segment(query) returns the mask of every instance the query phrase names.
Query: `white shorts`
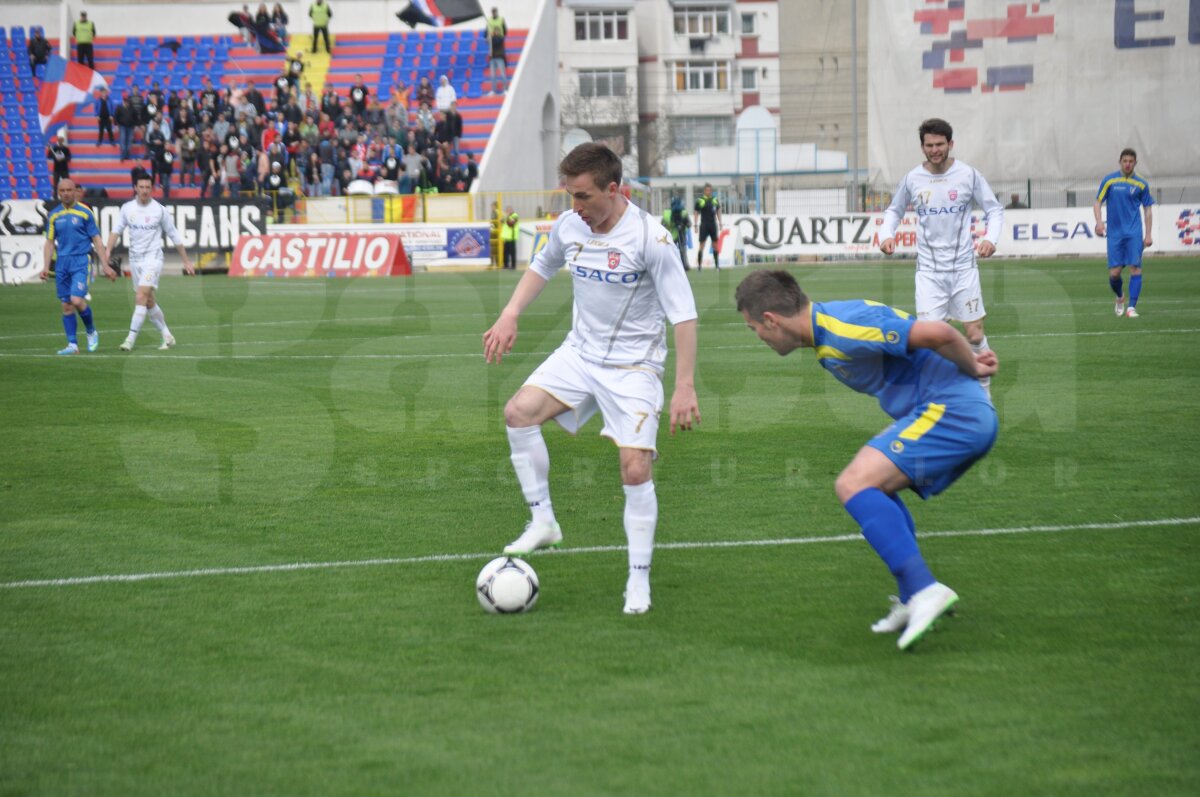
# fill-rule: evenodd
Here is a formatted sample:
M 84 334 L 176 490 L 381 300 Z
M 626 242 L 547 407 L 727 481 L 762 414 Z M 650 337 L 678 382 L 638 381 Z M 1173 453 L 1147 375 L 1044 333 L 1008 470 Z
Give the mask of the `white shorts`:
M 661 377 L 649 368 L 601 366 L 583 360 L 575 350 L 565 345 L 551 354 L 530 376 L 524 384 L 543 390 L 570 408 L 554 418 L 565 429 L 574 435 L 599 410 L 604 422 L 600 434 L 613 440 L 619 447 L 655 451 L 658 425 L 663 406 L 664 391 Z
M 956 320 L 960 322 L 976 321 L 985 317 L 986 313 L 983 302 L 978 267 L 951 271 L 916 270 L 916 283 L 915 300 L 918 320 Z
M 130 269 L 135 288 L 147 287 L 157 289 L 163 268 L 163 261 L 161 257 L 155 260 L 140 260 L 130 259 Z

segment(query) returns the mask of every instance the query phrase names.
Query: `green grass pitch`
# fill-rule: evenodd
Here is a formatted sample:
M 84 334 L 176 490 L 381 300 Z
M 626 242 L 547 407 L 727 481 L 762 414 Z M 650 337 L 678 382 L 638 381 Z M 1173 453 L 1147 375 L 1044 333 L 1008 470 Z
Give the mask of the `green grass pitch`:
M 530 556 L 543 586 L 538 606 L 525 616 L 485 615 L 472 593 L 476 571 L 520 531 L 526 512 L 508 461 L 502 405 L 570 326 L 570 279 L 557 277 L 523 319 L 515 353 L 498 367 L 483 363 L 480 340 L 519 276 L 510 273 L 428 274 L 396 280 L 240 281 L 221 277 L 165 278 L 159 296 L 179 346 L 164 353 L 149 322 L 134 353 L 118 352 L 133 306 L 129 283 L 95 285 L 93 306 L 102 336 L 100 352 L 61 359 L 62 331 L 51 286 L 0 289 L 0 451 L 0 795 L 727 794 L 778 795 L 1193 795 L 1200 792 L 1200 401 L 1200 259 L 1149 260 L 1138 320 L 1115 318 L 1101 261 L 990 261 L 983 266 L 988 335 L 1002 362 L 994 387 L 1002 428 L 993 452 L 947 493 L 927 503 L 908 498 L 933 571 L 962 595 L 958 611 L 908 655 L 869 631 L 895 585 L 833 496 L 833 477 L 886 419 L 873 401 L 839 386 L 805 350 L 782 360 L 747 331 L 730 300 L 743 270 L 691 273 L 700 314 L 700 429 L 661 440 L 656 472 L 660 509 L 652 613 L 636 618 L 621 614 L 625 565 L 617 456 L 594 420 L 577 439 L 547 426 L 553 499 L 567 538 L 560 552 Z M 865 297 L 912 309 L 912 263 L 794 265 L 793 271 L 815 300 Z

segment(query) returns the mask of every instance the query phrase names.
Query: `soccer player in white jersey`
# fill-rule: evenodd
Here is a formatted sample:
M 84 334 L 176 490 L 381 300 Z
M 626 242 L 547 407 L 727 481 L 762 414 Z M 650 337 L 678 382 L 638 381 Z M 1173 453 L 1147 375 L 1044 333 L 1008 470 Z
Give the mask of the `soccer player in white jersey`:
M 591 143 L 574 148 L 559 165 L 563 186 L 572 199 L 572 209 L 556 219 L 545 247 L 537 254 L 495 324 L 482 335 L 486 361 L 499 363 L 515 342 L 519 317 L 559 269 L 566 265 L 574 290 L 573 325 L 564 343 L 537 368 L 504 408 L 513 466 L 533 516 L 522 534 L 504 549 L 506 555 L 524 554 L 560 543 L 562 534 L 551 504 L 549 488 L 549 455 L 540 427 L 552 418 L 573 434 L 599 411 L 605 424 L 599 433 L 617 444 L 625 495 L 624 524 L 628 545 L 629 574 L 625 591 L 625 614 L 642 614 L 651 608 L 649 576 L 658 511 L 652 468 L 663 395 L 662 375 L 667 355 L 666 322 L 673 324 L 675 348 L 675 384 L 669 412 L 671 434 L 701 421 L 694 381 L 697 340 L 697 310 L 676 245 L 661 223 L 620 194 L 622 171 L 620 159 L 603 145 Z
M 988 258 L 995 252 L 1003 226 L 1003 207 L 982 175 L 969 165 L 949 156 L 954 146 L 952 127 L 944 120 L 935 118 L 924 121 L 918 129 L 925 160 L 902 179 L 888 208 L 879 235 L 881 252 L 889 255 L 894 253 L 896 246 L 894 235 L 910 203 L 918 216 L 917 244 L 916 307 L 918 319 L 926 321 L 954 319 L 962 323 L 967 340 L 976 355 L 990 350 L 984 328 L 985 312 L 976 258 Z M 973 204 L 985 213 L 986 233 L 976 246 L 973 238 L 970 215 Z M 990 396 L 990 376 L 980 380 Z
M 163 336 L 160 351 L 173 347 L 176 341 L 166 324 L 164 316 L 155 294 L 163 268 L 163 235 L 165 234 L 176 247 L 182 258 L 184 271 L 194 275 L 194 269 L 180 235 L 174 225 L 171 214 L 159 203 L 152 198 L 153 183 L 149 175 L 138 177 L 135 183 L 135 198 L 122 206 L 108 241 L 108 250 L 110 254 L 122 234 L 127 228 L 130 234 L 129 251 L 130 268 L 136 291 L 136 304 L 128 335 L 120 347 L 120 351 L 132 351 L 144 321 L 148 316 Z

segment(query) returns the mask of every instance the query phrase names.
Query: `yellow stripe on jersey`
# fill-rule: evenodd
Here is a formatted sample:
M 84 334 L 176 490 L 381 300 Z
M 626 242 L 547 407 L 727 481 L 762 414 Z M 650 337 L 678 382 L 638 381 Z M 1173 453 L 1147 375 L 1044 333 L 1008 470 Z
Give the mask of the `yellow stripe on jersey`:
M 892 311 L 896 315 L 901 318 L 906 319 L 911 317 L 911 315 L 905 311 L 890 306 L 883 303 L 872 300 L 863 300 L 865 304 L 871 306 L 884 307 Z
M 1103 201 L 1109 189 L 1113 184 L 1120 183 L 1127 183 L 1144 190 L 1147 186 L 1146 182 L 1136 179 L 1136 175 L 1128 178 L 1124 177 L 1114 178 L 1105 182 L 1098 196 L 1097 201 Z
M 821 313 L 815 313 L 815 324 L 839 336 L 850 339 L 877 342 L 883 342 L 885 339 L 883 331 L 877 327 L 869 327 L 845 322 L 831 316 Z
M 832 346 L 819 346 L 816 348 L 818 359 L 829 358 L 847 361 L 851 360 L 850 356 Z
M 47 221 L 47 238 L 54 239 L 54 231 L 55 223 L 59 217 L 73 215 L 81 216 L 86 222 L 90 217 L 88 213 L 76 208 L 64 209 L 51 215 Z
M 945 409 L 945 405 L 930 402 L 921 416 L 899 434 L 900 439 L 912 441 L 918 440 L 930 430 L 943 416 Z

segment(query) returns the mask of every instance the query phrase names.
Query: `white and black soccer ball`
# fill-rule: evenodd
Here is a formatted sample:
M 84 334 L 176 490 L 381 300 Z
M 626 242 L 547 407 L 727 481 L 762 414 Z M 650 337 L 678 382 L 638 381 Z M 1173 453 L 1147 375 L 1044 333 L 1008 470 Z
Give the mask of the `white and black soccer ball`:
M 491 613 L 520 613 L 533 607 L 539 595 L 539 581 L 536 573 L 528 563 L 520 559 L 505 556 L 491 560 L 479 573 L 476 586 L 476 594 L 482 606 Z

